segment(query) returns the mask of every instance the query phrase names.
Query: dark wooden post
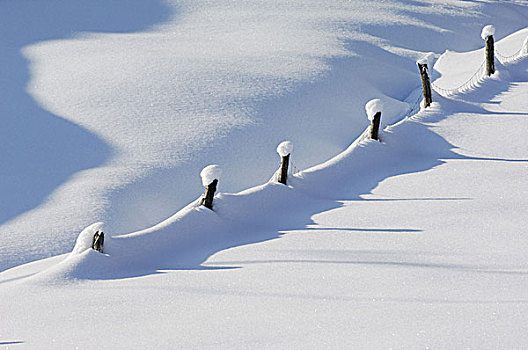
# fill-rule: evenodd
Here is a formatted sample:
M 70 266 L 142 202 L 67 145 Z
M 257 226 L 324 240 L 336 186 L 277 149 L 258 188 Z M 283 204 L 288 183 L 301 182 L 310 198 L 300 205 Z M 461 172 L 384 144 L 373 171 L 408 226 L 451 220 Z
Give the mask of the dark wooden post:
M 379 135 L 379 129 L 381 117 L 381 112 L 376 112 L 371 122 L 370 134 L 370 138 L 375 140 L 379 140 L 378 133 Z
M 104 238 L 104 234 L 101 230 L 100 234 L 99 231 L 96 231 L 93 238 L 92 249 L 93 249 L 102 253 L 103 253 Z
M 286 155 L 281 157 L 280 173 L 279 174 L 278 182 L 283 184 L 286 185 L 287 185 L 287 175 L 288 171 L 290 154 L 288 154 Z
M 216 191 L 218 182 L 218 179 L 214 179 L 206 188 L 201 204 L 202 205 L 212 210 L 213 210 L 213 203 L 214 195 Z
M 424 98 L 424 108 L 425 108 L 429 107 L 432 101 L 432 97 L 430 81 L 428 74 L 428 65 L 425 63 L 417 63 L 420 73 L 421 77 L 423 94 Z
M 486 76 L 490 76 L 495 73 L 494 54 L 494 40 L 493 35 L 488 35 L 485 40 L 486 46 L 485 50 L 486 58 Z

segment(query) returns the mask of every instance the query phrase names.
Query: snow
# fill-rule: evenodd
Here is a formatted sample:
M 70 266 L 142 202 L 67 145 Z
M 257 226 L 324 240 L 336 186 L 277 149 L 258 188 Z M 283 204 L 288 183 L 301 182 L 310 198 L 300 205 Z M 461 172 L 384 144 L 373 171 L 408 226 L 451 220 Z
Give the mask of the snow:
M 492 25 L 487 25 L 483 27 L 481 33 L 481 38 L 484 40 L 486 40 L 489 36 L 493 36 L 495 33 L 495 27 Z
M 462 346 L 472 348 L 522 348 L 528 340 L 522 322 L 526 310 L 525 293 L 527 284 L 524 227 L 525 219 L 519 213 L 526 204 L 525 160 L 526 98 L 528 84 L 513 80 L 500 83 L 517 87 L 505 90 L 492 81 L 466 97 L 433 103 L 432 107 L 392 127 L 382 143 L 365 141 L 346 150 L 324 167 L 305 171 L 303 177 L 292 177 L 292 188 L 271 183 L 234 194 L 221 193 L 215 213 L 194 207 L 136 237 L 113 238 L 119 247 L 107 256 L 88 250 L 78 258 L 87 263 L 82 271 L 78 260 L 46 260 L 0 274 L 2 300 L 0 312 L 11 317 L 2 319 L 3 338 L 40 348 L 93 347 L 93 332 L 85 332 L 95 322 L 104 341 L 94 344 L 99 348 L 131 347 L 236 348 L 254 347 L 255 342 L 269 348 L 417 348 Z M 74 280 L 91 269 L 100 270 L 91 274 L 107 280 Z M 461 104 L 479 106 L 481 110 L 460 111 Z M 497 96 L 491 101 L 476 102 L 490 94 Z M 505 143 L 507 135 L 517 141 Z M 22 278 L 48 268 L 33 277 Z M 366 161 L 375 155 L 376 162 Z M 346 179 L 355 178 L 352 186 Z
M 366 103 L 365 108 L 368 119 L 368 120 L 372 121 L 374 118 L 375 114 L 379 112 L 383 112 L 383 104 L 381 100 L 379 99 L 373 99 Z
M 95 232 L 104 232 L 104 223 L 100 222 L 91 225 L 87 227 L 79 234 L 72 252 L 73 256 L 81 253 L 88 249 L 92 248 L 93 239 Z M 106 245 L 109 242 L 105 242 Z
M 416 61 L 417 64 L 427 64 L 428 69 L 430 69 L 432 68 L 434 64 L 435 54 L 430 52 L 430 53 L 425 54 Z
M 200 173 L 200 175 L 202 180 L 202 184 L 205 188 L 206 187 L 212 183 L 215 179 L 219 181 L 221 174 L 222 176 L 222 169 L 217 165 L 212 164 L 214 165 L 209 165 L 202 169 Z
M 526 37 L 528 7 L 520 2 L 398 1 L 386 2 L 342 1 L 236 2 L 213 1 L 145 2 L 69 2 L 50 0 L 46 6 L 31 2 L 0 2 L 2 65 L 13 69 L 0 70 L 1 93 L 5 97 L 0 112 L 6 123 L 0 130 L 10 152 L 2 152 L 2 233 L 0 285 L 0 345 L 44 349 L 69 348 L 405 348 L 525 348 L 528 336 L 524 330 L 528 263 L 526 256 L 526 148 L 528 75 L 525 58 L 497 67 L 498 73 L 447 99 L 434 92 L 432 106 L 409 115 L 421 95 L 415 61 L 432 51 L 435 56 L 449 48 L 430 69 L 433 83 L 448 87 L 466 81 L 481 65 L 484 54 L 477 36 L 482 20 L 492 14 L 498 30 L 497 50 L 517 53 Z M 212 160 L 229 170 L 212 212 L 200 206 L 201 189 L 195 175 Z M 289 187 L 268 181 L 278 163 L 272 148 L 285 138 L 295 140 L 299 172 L 289 177 Z M 369 126 L 362 113 L 364 102 L 376 96 L 384 103 L 384 142 L 376 142 L 360 136 Z M 105 230 L 105 254 L 90 249 L 94 231 Z
M 290 141 L 282 141 L 277 147 L 277 153 L 282 157 L 284 157 L 290 154 L 293 150 L 293 143 Z
M 405 100 L 418 85 L 415 62 L 424 52 L 440 53 L 447 49 L 465 51 L 483 46 L 476 34 L 482 29 L 482 19 L 492 15 L 502 36 L 526 26 L 525 5 L 445 1 L 411 4 L 406 1 L 377 2 L 349 1 L 269 1 L 157 1 L 134 0 L 125 6 L 120 1 L 72 2 L 53 0 L 43 2 L 1 2 L 0 7 L 2 66 L 0 80 L 12 83 L 0 85 L 4 103 L 0 104 L 0 115 L 7 116 L 0 133 L 9 152 L 0 154 L 2 169 L 0 187 L 0 231 L 4 232 L 10 249 L 0 249 L 0 269 L 70 251 L 79 232 L 90 223 L 103 221 L 111 234 L 122 234 L 153 226 L 187 205 L 203 191 L 196 177 L 205 164 L 218 163 L 231 174 L 222 180 L 222 189 L 233 193 L 266 181 L 276 169 L 275 146 L 283 139 L 295 140 L 297 167 L 301 169 L 324 162 L 348 146 L 367 126 L 362 112 L 366 101 L 375 97 L 385 101 L 384 122 L 395 123 L 416 102 Z

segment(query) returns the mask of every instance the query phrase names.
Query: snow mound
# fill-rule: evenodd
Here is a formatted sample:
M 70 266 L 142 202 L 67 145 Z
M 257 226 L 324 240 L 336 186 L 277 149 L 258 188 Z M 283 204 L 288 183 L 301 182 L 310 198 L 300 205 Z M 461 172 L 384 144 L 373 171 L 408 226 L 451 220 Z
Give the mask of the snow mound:
M 200 175 L 202 179 L 202 183 L 204 187 L 205 187 L 212 183 L 215 179 L 219 179 L 222 173 L 222 169 L 217 165 L 211 165 L 207 166 L 201 171 Z
M 528 54 L 528 36 L 527 36 L 524 41 L 522 45 L 522 52 L 521 54 L 523 55 Z
M 104 222 L 96 222 L 82 230 L 77 239 L 74 247 L 72 251 L 72 255 L 77 255 L 83 252 L 88 249 L 92 248 L 93 239 L 94 235 L 97 231 L 104 232 Z
M 282 157 L 286 156 L 292 152 L 293 150 L 293 143 L 290 141 L 282 141 L 277 147 L 277 153 Z
M 365 109 L 367 114 L 368 119 L 372 121 L 374 117 L 377 112 L 383 112 L 383 102 L 379 99 L 374 99 L 370 101 L 365 105 Z
M 491 36 L 495 34 L 495 27 L 492 25 L 487 25 L 483 27 L 481 34 L 481 38 L 484 40 L 486 40 L 488 36 Z

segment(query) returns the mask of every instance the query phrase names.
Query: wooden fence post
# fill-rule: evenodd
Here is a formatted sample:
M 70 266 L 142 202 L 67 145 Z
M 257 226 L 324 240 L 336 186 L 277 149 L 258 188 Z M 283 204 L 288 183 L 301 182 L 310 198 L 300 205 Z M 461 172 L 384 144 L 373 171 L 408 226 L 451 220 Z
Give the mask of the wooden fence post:
M 369 134 L 370 139 L 379 140 L 379 130 L 383 105 L 382 101 L 379 99 L 373 99 L 368 102 L 365 106 L 366 113 L 368 118 L 371 122 Z
M 217 189 L 218 180 L 222 172 L 221 168 L 217 165 L 208 165 L 201 171 L 200 175 L 202 179 L 202 183 L 205 188 L 205 192 L 202 198 L 201 205 L 213 211 L 213 201 L 215 193 Z
M 495 73 L 495 67 L 494 44 L 494 40 L 493 36 L 495 32 L 495 28 L 491 25 L 488 25 L 482 28 L 481 37 L 485 42 L 486 67 L 486 76 L 490 76 Z
M 417 62 L 421 77 L 423 94 L 424 98 L 424 108 L 425 108 L 429 107 L 432 101 L 432 96 L 430 80 L 428 73 L 428 64 L 423 62 Z
M 287 185 L 287 178 L 289 163 L 290 155 L 293 150 L 293 144 L 289 141 L 283 141 L 278 145 L 277 149 L 277 153 L 281 156 L 281 161 L 278 182 Z
M 371 122 L 370 137 L 371 139 L 375 140 L 379 140 L 378 134 L 379 130 L 380 123 L 381 117 L 381 112 L 377 112 Z
M 494 54 L 494 40 L 493 35 L 491 35 L 487 37 L 486 42 L 486 73 L 489 77 L 490 76 L 495 73 Z
M 285 155 L 287 156 L 282 156 L 281 159 L 280 171 L 278 181 L 280 183 L 287 185 L 287 175 L 288 171 L 290 154 Z
M 218 179 L 214 179 L 210 184 L 206 186 L 206 189 L 204 195 L 202 199 L 201 205 L 205 206 L 205 207 L 210 209 L 213 210 L 213 203 L 214 195 L 216 191 L 218 182 Z
M 96 231 L 93 238 L 92 249 L 93 249 L 99 252 L 103 253 L 104 238 L 104 234 L 101 230 L 100 234 L 99 231 Z

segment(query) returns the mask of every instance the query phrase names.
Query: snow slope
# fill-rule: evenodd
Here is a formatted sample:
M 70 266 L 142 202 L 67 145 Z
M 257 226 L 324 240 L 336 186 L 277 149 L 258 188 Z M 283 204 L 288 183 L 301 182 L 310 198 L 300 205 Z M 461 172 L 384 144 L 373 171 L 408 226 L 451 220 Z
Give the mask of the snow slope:
M 179 348 L 388 348 L 416 349 L 431 348 L 523 349 L 528 343 L 524 322 L 527 309 L 528 263 L 525 252 L 526 170 L 528 62 L 528 57 L 505 66 L 498 64 L 498 74 L 478 82 L 478 87 L 449 99 L 435 93 L 431 107 L 386 129 L 381 135 L 382 143 L 360 139 L 340 154 L 293 177 L 290 187 L 270 183 L 233 194 L 219 194 L 215 213 L 192 204 L 168 220 L 146 230 L 110 239 L 106 255 L 79 248 L 84 244 L 82 234 L 73 253 L 25 265 L 0 273 L 0 299 L 12 301 L 0 304 L 2 334 L 0 344 L 36 348 L 127 348 L 134 347 Z M 482 55 L 475 52 L 464 54 L 447 53 L 436 64 L 444 83 L 449 84 L 460 78 L 452 63 L 477 68 Z M 528 35 L 526 28 L 497 43 L 497 47 L 514 53 Z M 230 245 L 234 248 L 209 255 Z
M 403 101 L 419 83 L 414 62 L 424 52 L 481 48 L 480 29 L 484 23 L 496 24 L 498 38 L 526 26 L 527 5 L 523 2 L 399 1 L 235 1 L 74 1 L 55 0 L 36 2 L 7 0 L 0 2 L 1 56 L 0 85 L 0 115 L 5 122 L 0 132 L 8 151 L 1 152 L 0 221 L 3 238 L 0 248 L 0 269 L 48 256 L 70 251 L 80 230 L 93 222 L 104 221 L 112 235 L 136 231 L 163 221 L 198 196 L 203 191 L 198 174 L 206 164 L 217 163 L 225 170 L 219 190 L 232 193 L 266 181 L 277 168 L 276 145 L 285 138 L 294 142 L 296 168 L 304 168 L 319 163 L 342 151 L 368 124 L 363 112 L 366 101 L 379 97 L 385 104 L 384 120 L 391 123 L 409 108 Z

